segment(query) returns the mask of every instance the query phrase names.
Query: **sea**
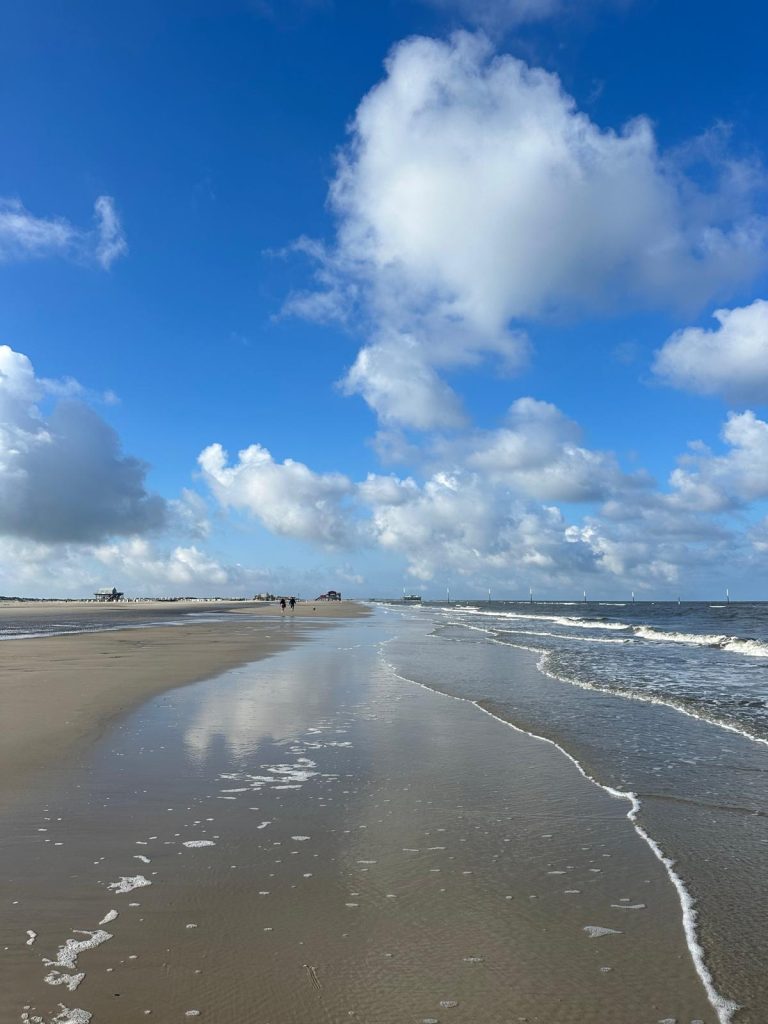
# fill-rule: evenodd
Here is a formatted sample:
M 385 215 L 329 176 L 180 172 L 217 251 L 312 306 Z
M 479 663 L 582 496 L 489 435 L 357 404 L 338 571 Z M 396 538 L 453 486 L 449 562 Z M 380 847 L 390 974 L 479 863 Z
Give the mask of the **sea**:
M 768 603 L 642 602 L 538 603 L 478 601 L 415 606 L 391 605 L 385 613 L 400 620 L 396 636 L 385 647 L 387 661 L 401 676 L 467 701 L 529 733 L 555 743 L 594 783 L 629 801 L 627 810 L 637 830 L 667 867 L 680 898 L 690 949 L 723 1020 L 768 1022 Z

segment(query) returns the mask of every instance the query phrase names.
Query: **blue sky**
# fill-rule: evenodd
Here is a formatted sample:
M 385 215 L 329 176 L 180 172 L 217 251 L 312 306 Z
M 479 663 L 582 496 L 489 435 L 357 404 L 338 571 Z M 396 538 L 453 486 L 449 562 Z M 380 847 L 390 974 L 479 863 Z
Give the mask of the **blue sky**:
M 315 0 L 111 4 L 11 4 L 0 16 L 0 347 L 0 534 L 0 593 L 69 596 L 114 583 L 132 594 L 248 594 L 266 589 L 307 594 L 334 586 L 359 597 L 415 589 L 427 595 L 525 594 L 665 597 L 764 596 L 768 550 L 768 265 L 766 83 L 762 8 L 623 0 L 382 0 L 376 4 Z

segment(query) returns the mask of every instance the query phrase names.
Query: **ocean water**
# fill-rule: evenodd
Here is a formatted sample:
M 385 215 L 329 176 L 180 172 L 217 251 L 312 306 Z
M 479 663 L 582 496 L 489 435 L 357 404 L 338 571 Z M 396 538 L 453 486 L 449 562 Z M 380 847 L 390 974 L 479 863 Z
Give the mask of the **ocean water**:
M 533 650 L 540 654 L 540 670 L 576 685 L 597 688 L 637 699 L 662 702 L 691 715 L 739 730 L 768 743 L 768 603 L 647 603 L 531 604 L 500 602 L 444 606 L 433 609 L 441 635 L 460 637 L 464 631 L 479 632 L 493 642 Z
M 768 604 L 538 604 L 479 603 L 390 608 L 385 613 L 398 621 L 395 638 L 386 647 L 386 658 L 399 675 L 475 704 L 526 731 L 557 743 L 597 784 L 635 800 L 637 828 L 667 862 L 679 887 L 694 954 L 700 945 L 702 963 L 716 991 L 745 1009 L 720 1016 L 738 1021 L 768 1022 L 768 885 L 765 878 L 768 849 Z

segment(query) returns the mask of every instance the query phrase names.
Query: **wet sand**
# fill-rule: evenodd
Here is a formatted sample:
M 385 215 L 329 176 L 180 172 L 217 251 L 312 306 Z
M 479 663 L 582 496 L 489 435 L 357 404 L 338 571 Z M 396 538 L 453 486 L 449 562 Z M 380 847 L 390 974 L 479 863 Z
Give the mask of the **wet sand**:
M 8 603 L 0 607 L 0 627 L 21 618 L 52 628 L 57 624 L 70 627 L 95 616 L 114 627 L 152 624 L 150 628 L 115 629 L 31 639 L 15 639 L 0 642 L 0 705 L 3 709 L 0 730 L 0 807 L 46 776 L 57 771 L 63 758 L 76 756 L 117 717 L 162 690 L 207 678 L 235 666 L 267 657 L 293 643 L 302 641 L 330 620 L 368 614 L 364 606 L 350 602 L 302 603 L 283 617 L 274 605 L 234 602 L 228 605 L 192 602 L 117 604 L 39 602 L 21 605 Z M 214 620 L 169 626 L 154 624 L 173 618 L 182 623 L 185 611 L 201 614 L 214 613 Z
M 471 705 L 424 689 L 395 675 L 380 656 L 386 629 L 372 617 L 314 634 L 311 642 L 150 700 L 102 737 L 79 766 L 72 764 L 42 794 L 18 804 L 2 820 L 1 1020 L 104 1022 L 208 1020 L 221 1024 L 312 1024 L 322 1022 L 501 1024 L 524 1020 L 549 1024 L 716 1021 L 687 951 L 677 896 L 662 866 L 626 819 L 627 806 L 584 779 L 554 747 L 514 731 Z M 79 952 L 67 940 L 91 945 Z

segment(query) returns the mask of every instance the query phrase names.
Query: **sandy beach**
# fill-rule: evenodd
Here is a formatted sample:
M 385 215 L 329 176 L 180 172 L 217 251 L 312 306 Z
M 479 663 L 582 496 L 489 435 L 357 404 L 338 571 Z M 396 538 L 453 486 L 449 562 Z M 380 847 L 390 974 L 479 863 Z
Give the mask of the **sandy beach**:
M 451 699 L 398 676 L 383 658 L 389 635 L 383 617 L 371 615 L 324 630 L 311 622 L 259 622 L 262 659 L 169 691 L 155 676 L 156 695 L 95 736 L 82 718 L 80 744 L 0 815 L 2 893 L 0 1019 L 28 1024 L 125 1024 L 140 1019 L 303 1024 L 356 1020 L 370 1024 L 469 1024 L 520 1021 L 607 1024 L 716 1020 L 686 946 L 678 897 L 662 865 L 627 820 L 627 806 L 581 776 L 555 747 L 515 731 L 465 701 Z M 35 646 L 70 644 L 70 680 L 88 659 L 92 670 L 116 658 L 126 682 L 144 677 L 147 650 L 173 664 L 182 648 L 200 677 L 215 634 L 205 625 L 40 641 Z M 224 625 L 220 643 L 241 659 L 254 639 L 253 623 Z
M 0 628 L 16 620 L 64 628 L 95 618 L 112 627 L 108 630 L 0 642 L 0 703 L 2 707 L 2 728 L 0 736 L 0 806 L 37 782 L 37 778 L 58 771 L 61 759 L 80 753 L 111 721 L 153 695 L 167 689 L 213 676 L 227 669 L 269 656 L 293 643 L 299 643 L 330 621 L 368 614 L 365 607 L 355 602 L 298 603 L 294 612 L 281 615 L 278 606 L 252 602 L 138 602 L 134 604 L 99 604 L 91 602 L 7 602 L 0 606 Z M 185 620 L 188 614 L 215 616 L 215 621 Z M 179 624 L 160 624 L 172 618 Z M 152 628 L 119 628 L 144 625 Z

